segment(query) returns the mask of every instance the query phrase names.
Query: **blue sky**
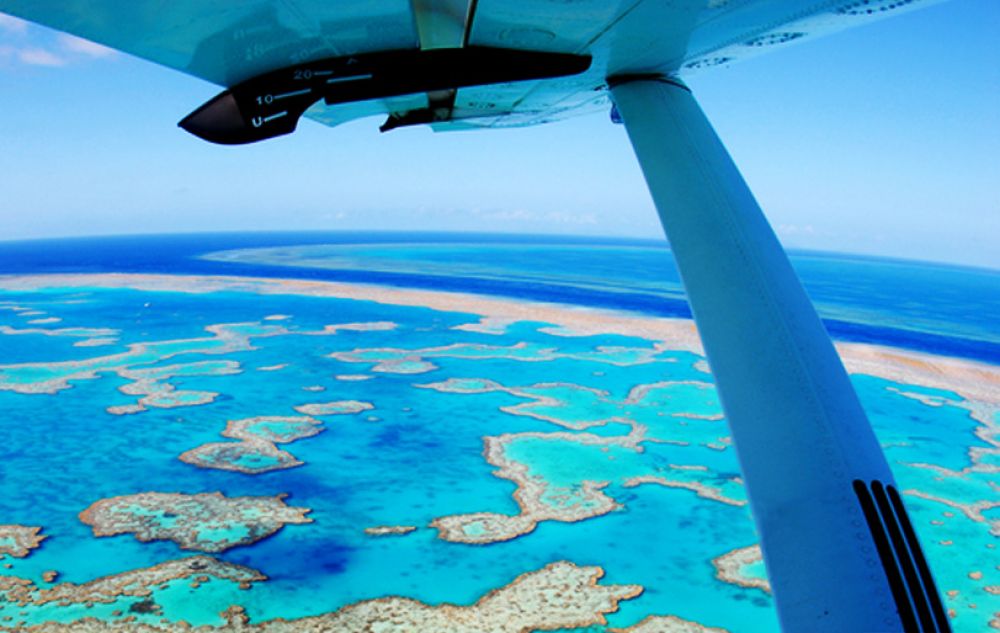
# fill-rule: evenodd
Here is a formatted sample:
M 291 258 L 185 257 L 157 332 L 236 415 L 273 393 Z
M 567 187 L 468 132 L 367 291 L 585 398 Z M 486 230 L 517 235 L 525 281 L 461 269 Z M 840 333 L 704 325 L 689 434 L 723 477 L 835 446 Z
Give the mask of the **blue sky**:
M 532 129 L 440 134 L 416 127 L 379 135 L 375 119 L 330 129 L 305 121 L 292 136 L 243 148 L 214 147 L 183 132 L 174 124 L 220 89 L 198 79 L 6 17 L 0 27 L 0 239 L 102 234 L 227 230 L 379 229 L 482 231 L 661 237 L 659 225 L 623 128 L 601 114 Z M 870 25 L 797 45 L 692 78 L 690 84 L 787 246 L 933 260 L 1000 268 L 1000 1 L 951 0 Z

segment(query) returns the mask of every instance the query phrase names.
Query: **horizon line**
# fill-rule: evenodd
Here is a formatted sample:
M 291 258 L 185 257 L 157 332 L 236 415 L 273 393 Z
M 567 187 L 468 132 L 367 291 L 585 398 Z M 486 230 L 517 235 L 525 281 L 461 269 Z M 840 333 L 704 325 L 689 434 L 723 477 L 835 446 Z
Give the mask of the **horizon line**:
M 540 243 L 550 239 L 555 242 L 598 245 L 638 246 L 671 249 L 667 237 L 609 236 L 554 233 L 528 233 L 501 231 L 348 229 L 317 229 L 283 230 L 252 229 L 244 230 L 177 231 L 173 232 L 134 232 L 19 238 L 0 238 L 0 247 L 23 243 L 79 241 L 109 239 L 152 238 L 180 238 L 200 236 L 301 236 L 344 235 L 391 236 L 415 238 L 418 243 L 433 244 L 433 240 L 421 240 L 422 237 L 464 237 L 468 240 L 457 239 L 448 243 L 479 243 L 476 238 L 503 238 L 511 243 L 518 243 L 518 239 Z M 1000 266 L 993 266 L 858 252 L 787 246 L 783 246 L 790 256 L 814 256 L 926 265 L 1000 274 Z M 300 246 L 319 246 L 321 243 L 307 243 Z M 385 241 L 371 241 L 366 243 L 390 243 Z M 295 246 L 293 243 L 279 246 Z M 262 246 L 245 248 L 266 248 Z

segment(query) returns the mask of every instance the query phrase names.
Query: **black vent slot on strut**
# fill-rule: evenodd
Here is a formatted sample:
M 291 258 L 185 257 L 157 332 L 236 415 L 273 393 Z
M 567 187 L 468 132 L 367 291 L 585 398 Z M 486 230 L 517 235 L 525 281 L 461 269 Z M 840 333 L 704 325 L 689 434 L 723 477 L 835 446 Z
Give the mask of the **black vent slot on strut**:
M 870 487 L 860 480 L 854 480 L 853 487 L 863 511 L 905 631 L 915 631 L 947 633 L 951 631 L 949 622 L 929 568 L 899 494 L 892 485 L 886 486 L 878 481 L 872 481 Z

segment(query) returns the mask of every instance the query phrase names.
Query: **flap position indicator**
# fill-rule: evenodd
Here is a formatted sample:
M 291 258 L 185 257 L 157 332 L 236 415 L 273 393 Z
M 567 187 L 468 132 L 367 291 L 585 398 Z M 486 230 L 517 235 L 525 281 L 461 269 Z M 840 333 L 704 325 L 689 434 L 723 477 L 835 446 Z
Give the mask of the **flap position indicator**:
M 179 126 L 204 140 L 222 144 L 245 144 L 287 134 L 295 130 L 300 117 L 309 107 L 321 99 L 328 105 L 404 95 L 453 90 L 463 87 L 552 78 L 582 73 L 590 66 L 591 58 L 587 56 L 480 47 L 450 49 L 393 51 L 321 60 L 274 71 L 248 80 L 221 93 L 180 121 Z M 383 129 L 449 119 L 450 103 L 432 102 L 430 108 L 392 114 Z

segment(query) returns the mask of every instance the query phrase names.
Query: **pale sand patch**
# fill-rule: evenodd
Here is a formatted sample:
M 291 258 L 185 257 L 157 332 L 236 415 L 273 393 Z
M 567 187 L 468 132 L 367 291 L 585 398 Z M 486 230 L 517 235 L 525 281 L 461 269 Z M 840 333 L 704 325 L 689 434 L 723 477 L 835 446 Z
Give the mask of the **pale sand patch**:
M 312 510 L 304 507 L 287 506 L 283 499 L 288 495 L 228 497 L 219 492 L 195 494 L 145 492 L 97 500 L 79 514 L 80 521 L 92 528 L 95 537 L 100 537 L 131 533 L 138 541 L 172 540 L 183 549 L 216 553 L 238 546 L 252 544 L 273 534 L 289 524 L 311 523 L 312 519 L 305 516 Z M 171 524 L 151 522 L 148 517 L 170 512 L 174 518 Z
M 632 488 L 647 484 L 653 484 L 671 488 L 686 489 L 696 493 L 699 497 L 734 506 L 745 506 L 747 501 L 728 497 L 724 495 L 721 489 L 695 481 L 673 480 L 663 477 L 651 475 L 642 475 L 627 479 L 622 485 L 626 488 Z
M 252 475 L 299 466 L 304 463 L 288 452 L 277 448 L 276 443 L 288 443 L 313 436 L 323 431 L 320 421 L 310 417 L 268 416 L 258 416 L 237 420 L 229 420 L 222 436 L 241 441 L 235 442 L 216 442 L 204 444 L 184 452 L 178 457 L 181 461 L 202 468 L 234 471 Z M 250 458 L 250 463 L 242 463 L 243 458 Z M 288 425 L 284 430 L 279 430 L 281 425 Z
M 368 410 L 374 409 L 374 405 L 368 402 L 353 400 L 342 400 L 333 402 L 317 403 L 308 403 L 292 407 L 300 413 L 311 416 L 321 416 L 351 414 L 359 413 Z
M 323 326 L 323 330 L 315 333 L 321 335 L 330 335 L 339 333 L 341 331 L 353 331 L 357 332 L 376 331 L 386 331 L 396 329 L 398 324 L 386 321 L 380 321 L 376 322 L 350 323 Z
M 72 343 L 74 347 L 96 347 L 112 345 L 116 344 L 119 340 L 116 338 L 91 338 Z
M 421 374 L 436 370 L 438 367 L 433 363 L 421 360 L 417 357 L 404 357 L 406 358 L 384 360 L 374 365 L 370 370 L 377 373 L 404 374 Z
M 0 328 L 0 334 L 7 335 L 32 335 L 55 336 L 80 337 L 99 337 L 114 336 L 120 333 L 118 330 L 106 328 L 86 328 L 80 327 L 49 329 L 43 328 L 18 328 L 2 325 Z M 30 324 L 35 321 L 29 321 Z
M 52 394 L 71 387 L 70 381 L 96 379 L 101 373 L 128 371 L 136 358 L 140 358 L 153 347 L 167 343 L 184 344 L 211 341 L 220 343 L 217 347 L 203 350 L 196 353 L 216 355 L 253 349 L 250 343 L 250 336 L 239 331 L 240 324 L 209 325 L 204 329 L 213 336 L 200 338 L 129 344 L 127 351 L 109 355 L 77 360 L 70 360 L 46 363 L 39 362 L 10 365 L 0 365 L 0 390 L 7 390 L 27 394 L 47 393 Z M 20 371 L 39 367 L 57 370 L 52 378 L 30 382 L 10 382 L 6 380 L 5 371 Z M 164 360 L 186 352 L 182 350 L 168 352 L 160 355 L 159 360 Z M 271 336 L 276 334 L 270 333 L 260 336 Z
M 967 400 L 1000 406 L 1000 367 L 970 360 L 933 355 L 920 352 L 859 343 L 838 343 L 837 348 L 849 372 L 878 376 L 899 383 L 920 385 L 926 387 L 955 392 Z
M 240 589 L 249 589 L 252 583 L 266 580 L 266 576 L 255 570 L 239 565 L 221 561 L 207 556 L 199 555 L 165 562 L 150 567 L 99 578 L 83 584 L 64 582 L 48 588 L 38 588 L 31 580 L 10 576 L 0 576 L 0 591 L 8 601 L 21 606 L 32 605 L 39 606 L 52 603 L 70 605 L 85 605 L 97 603 L 111 603 L 124 596 L 149 598 L 155 588 L 173 580 L 195 576 L 213 576 L 218 579 L 237 583 Z M 30 627 L 19 627 L 13 630 L 24 631 L 37 630 L 89 631 L 88 625 L 47 623 Z M 112 630 L 113 624 L 93 620 L 93 627 L 109 627 L 92 630 Z M 120 624 L 113 630 L 123 630 Z
M 603 426 L 610 423 L 619 423 L 637 426 L 635 422 L 626 418 L 615 416 L 596 420 L 582 421 L 564 420 L 554 415 L 537 413 L 533 409 L 539 408 L 556 409 L 567 407 L 563 401 L 551 396 L 539 394 L 529 390 L 552 388 L 562 388 L 589 392 L 604 400 L 609 396 L 608 392 L 571 383 L 538 383 L 522 387 L 506 387 L 494 381 L 483 378 L 449 378 L 442 382 L 422 384 L 413 384 L 415 388 L 428 389 L 445 393 L 473 394 L 480 393 L 502 392 L 526 400 L 518 404 L 501 406 L 500 410 L 511 415 L 532 417 L 574 430 L 584 430 L 591 427 Z
M 142 397 L 135 403 L 107 407 L 108 414 L 125 415 L 146 411 L 150 407 L 167 409 L 171 408 L 204 405 L 213 402 L 219 394 L 215 392 L 188 390 L 179 390 L 168 381 L 176 377 L 199 376 L 223 376 L 241 373 L 240 364 L 235 361 L 228 360 L 220 362 L 204 361 L 151 368 L 136 369 L 125 367 L 114 370 L 120 377 L 133 381 L 118 388 L 120 393 Z
M 733 550 L 712 560 L 712 564 L 716 569 L 716 578 L 725 582 L 748 588 L 758 588 L 770 594 L 771 588 L 767 579 L 749 577 L 742 575 L 742 568 L 748 565 L 761 562 L 763 558 L 761 549 L 758 545 L 754 545 Z
M 454 330 L 474 332 L 478 333 L 496 335 L 502 335 L 506 333 L 507 329 L 514 321 L 506 318 L 502 318 L 487 316 L 482 318 L 477 322 L 458 325 L 450 328 Z
M 671 343 L 671 348 L 701 353 L 701 348 L 694 325 L 690 320 L 654 318 L 628 313 L 523 301 L 462 293 L 404 289 L 372 285 L 322 281 L 269 279 L 214 276 L 192 276 L 113 273 L 109 274 L 74 274 L 7 276 L 0 277 L 0 289 L 17 290 L 80 286 L 205 294 L 220 291 L 243 291 L 264 294 L 295 294 L 361 300 L 391 305 L 421 307 L 450 312 L 463 312 L 490 318 L 494 321 L 538 321 L 560 326 L 562 335 L 586 336 L 600 334 L 618 334 Z
M 13 525 L 0 525 L 0 560 L 7 555 L 17 558 L 24 558 L 48 536 L 39 534 L 42 529 L 41 527 L 12 524 Z
M 927 406 L 937 408 L 948 404 L 949 400 L 943 397 L 934 395 L 930 395 L 909 391 L 895 387 L 887 387 L 888 391 L 899 394 L 899 395 L 919 402 Z
M 0 365 L 0 389 L 22 393 L 53 393 L 70 388 L 70 381 L 95 379 L 101 374 L 114 371 L 119 372 L 126 370 L 146 353 L 171 344 L 175 347 L 190 345 L 197 346 L 207 341 L 220 344 L 215 347 L 189 350 L 193 354 L 217 355 L 238 351 L 254 350 L 250 339 L 288 335 L 319 336 L 335 335 L 341 330 L 358 331 L 394 329 L 395 324 L 387 322 L 355 323 L 328 325 L 321 330 L 311 331 L 293 331 L 278 325 L 260 326 L 262 331 L 250 332 L 244 331 L 245 327 L 257 328 L 258 322 L 208 325 L 203 329 L 213 336 L 167 341 L 155 341 L 129 344 L 127 351 L 105 356 L 45 363 L 41 362 Z M 53 378 L 38 380 L 12 380 L 7 377 L 7 372 L 24 372 L 40 367 L 54 373 Z M 176 349 L 159 355 L 160 361 L 189 351 Z M 42 333 L 58 333 L 64 330 L 37 330 Z M 5 326 L 0 326 L 0 334 L 12 333 L 4 330 Z M 14 330 L 14 334 L 24 334 L 28 330 Z M 69 330 L 76 332 L 80 327 Z M 88 330 L 87 337 L 93 333 Z
M 122 405 L 118 405 L 108 406 L 106 409 L 107 413 L 114 415 L 130 415 L 139 413 L 149 410 L 141 404 L 124 404 Z
M 506 445 L 523 438 L 532 438 L 550 441 L 563 441 L 595 446 L 616 445 L 642 452 L 646 429 L 643 425 L 635 424 L 628 435 L 603 437 L 589 433 L 556 432 L 552 433 L 528 432 L 483 437 L 485 461 L 498 468 L 493 473 L 496 477 L 512 481 L 517 487 L 513 497 L 519 508 L 519 514 L 509 515 L 492 512 L 477 512 L 444 516 L 433 520 L 429 525 L 438 530 L 438 537 L 449 542 L 483 545 L 510 540 L 532 532 L 540 521 L 551 521 L 571 523 L 603 515 L 620 509 L 622 505 L 603 492 L 610 482 L 587 480 L 581 481 L 575 494 L 579 497 L 578 504 L 551 503 L 557 496 L 566 501 L 567 489 L 559 490 L 544 479 L 531 475 L 526 464 L 509 459 L 506 454 Z
M 363 530 L 367 535 L 374 536 L 403 535 L 410 533 L 416 530 L 417 526 L 390 525 L 392 526 L 377 526 L 367 527 Z
M 990 532 L 993 536 L 1000 537 L 1000 519 L 989 519 L 983 513 L 1000 507 L 1000 499 L 996 498 L 992 499 L 978 500 L 964 503 L 948 498 L 937 496 L 915 489 L 903 490 L 903 494 L 942 504 L 953 508 L 963 513 L 969 520 L 979 523 L 984 523 L 990 526 Z M 997 492 L 1000 492 L 1000 486 L 991 483 L 991 487 Z
M 431 308 L 439 311 L 469 313 L 493 321 L 530 321 L 550 323 L 564 336 L 582 336 L 616 334 L 661 342 L 669 349 L 704 354 L 693 320 L 657 318 L 632 313 L 532 302 L 469 294 L 322 281 L 228 277 L 133 274 L 60 274 L 51 275 L 0 276 L 0 289 L 23 290 L 80 286 L 205 294 L 220 291 L 243 291 L 268 295 L 291 294 L 359 300 L 389 305 Z M 858 343 L 840 343 L 836 346 L 849 372 L 873 375 L 894 381 L 953 391 L 972 401 L 1000 407 L 1000 367 L 968 360 Z
M 681 619 L 675 616 L 649 616 L 640 622 L 627 628 L 614 628 L 608 629 L 608 633 L 729 633 L 726 629 L 705 626 L 699 623 Z

